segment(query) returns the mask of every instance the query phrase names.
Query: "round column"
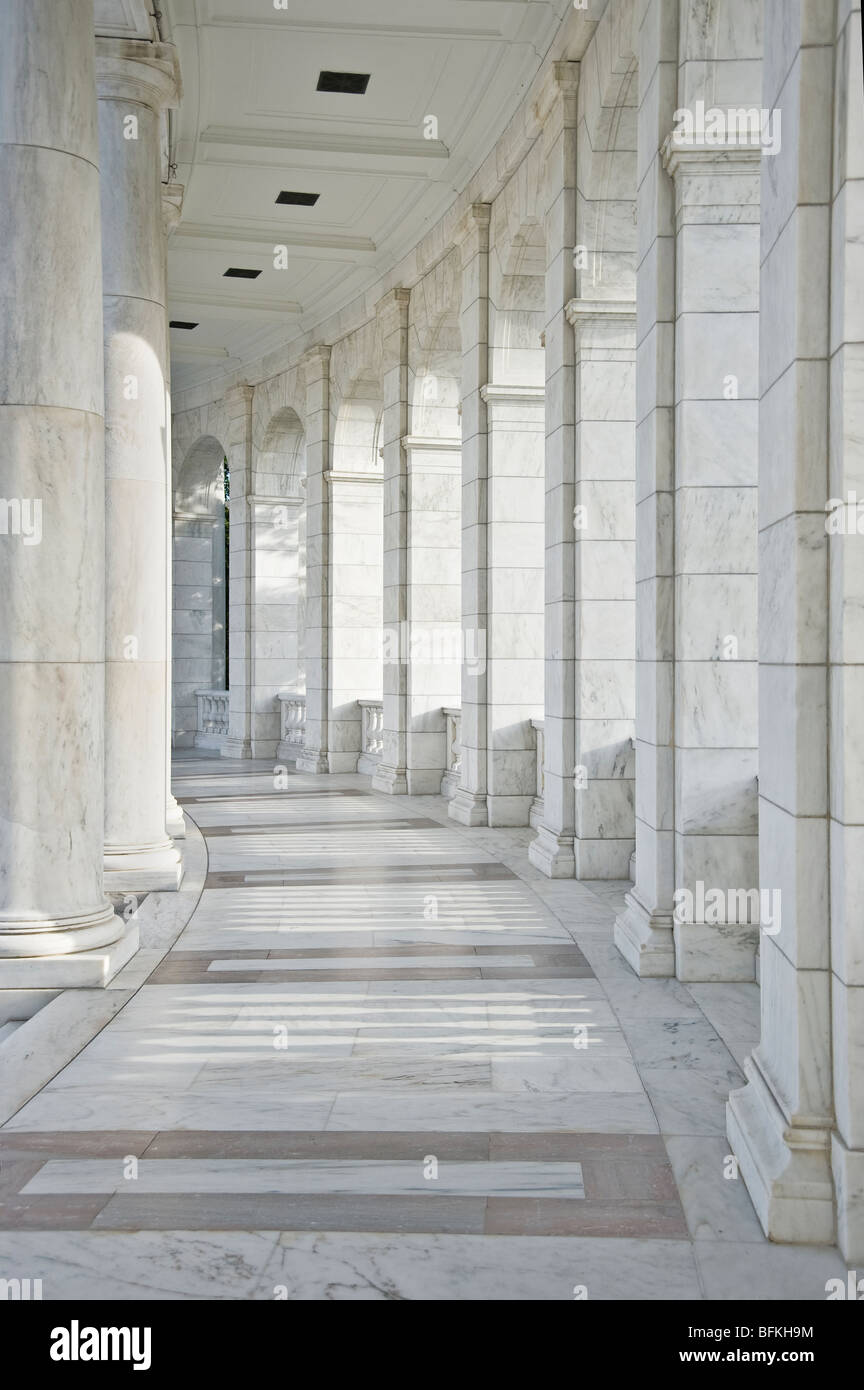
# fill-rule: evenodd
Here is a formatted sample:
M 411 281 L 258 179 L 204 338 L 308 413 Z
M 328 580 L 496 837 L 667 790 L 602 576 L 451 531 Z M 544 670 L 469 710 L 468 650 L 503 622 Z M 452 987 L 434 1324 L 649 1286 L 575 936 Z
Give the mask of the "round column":
M 0 0 L 0 448 L 0 595 L 0 922 L 0 957 L 63 955 L 112 943 L 125 929 L 103 892 L 104 545 L 103 379 L 99 175 L 92 0 Z
M 166 385 L 166 519 L 167 544 L 166 567 L 166 671 L 165 690 L 166 712 L 165 773 L 166 803 L 165 821 L 167 833 L 174 839 L 185 839 L 186 830 L 183 812 L 171 790 L 172 758 L 172 720 L 173 708 L 172 687 L 173 665 L 173 483 L 171 437 L 170 353 L 169 336 L 166 327 L 166 353 L 164 365 Z M 162 186 L 162 203 L 164 242 L 164 274 L 167 287 L 167 243 L 180 221 L 184 189 L 182 185 L 174 183 Z
M 106 652 L 105 883 L 112 892 L 176 889 L 182 876 L 181 857 L 166 831 L 165 751 L 168 737 L 165 702 L 167 635 L 167 437 L 165 269 L 161 173 L 161 111 L 177 99 L 176 60 L 171 45 L 98 38 L 96 56 L 101 171 L 105 374 L 105 477 L 107 593 Z

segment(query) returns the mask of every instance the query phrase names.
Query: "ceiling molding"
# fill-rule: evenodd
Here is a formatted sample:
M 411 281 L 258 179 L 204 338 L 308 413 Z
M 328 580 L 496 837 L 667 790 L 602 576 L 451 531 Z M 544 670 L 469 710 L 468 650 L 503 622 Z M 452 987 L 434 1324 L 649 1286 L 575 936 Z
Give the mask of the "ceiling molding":
M 276 131 L 235 127 L 210 126 L 204 129 L 199 138 L 200 145 L 211 145 L 268 148 L 280 151 L 292 150 L 369 155 L 379 158 L 416 158 L 446 160 L 450 158 L 450 150 L 439 140 L 427 140 L 422 137 L 405 138 L 356 134 L 289 130 Z
M 295 302 L 274 300 L 268 297 L 267 301 L 186 290 L 169 286 L 168 294 L 171 317 L 179 317 L 188 312 L 193 316 L 206 308 L 209 318 L 260 319 L 278 320 L 288 317 L 299 317 L 304 307 Z
M 284 228 L 270 228 L 258 231 L 248 227 L 191 223 L 180 223 L 176 233 L 177 239 L 208 241 L 218 245 L 240 245 L 265 247 L 270 251 L 277 245 L 311 249 L 315 251 L 348 252 L 360 254 L 374 254 L 377 249 L 375 242 L 369 238 L 334 234 L 318 233 L 314 231 L 293 233 Z

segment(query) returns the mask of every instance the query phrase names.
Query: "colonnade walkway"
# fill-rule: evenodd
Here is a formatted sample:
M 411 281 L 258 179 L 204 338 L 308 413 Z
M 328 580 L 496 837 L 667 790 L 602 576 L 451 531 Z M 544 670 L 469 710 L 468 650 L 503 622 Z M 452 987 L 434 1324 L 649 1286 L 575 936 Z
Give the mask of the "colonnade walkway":
M 724 1103 L 758 1034 L 758 986 L 638 980 L 612 945 L 612 924 L 626 884 L 547 881 L 527 861 L 531 830 L 467 829 L 448 820 L 443 800 L 374 795 L 363 776 L 275 776 L 271 765 L 188 757 L 176 764 L 175 794 L 190 818 L 187 881 L 198 902 L 179 936 L 171 924 L 184 894 L 155 894 L 140 905 L 144 948 L 103 993 L 123 1002 L 92 1040 L 0 1128 L 0 1272 L 43 1278 L 43 1298 L 214 1299 L 825 1299 L 825 1280 L 845 1273 L 835 1249 L 769 1245 L 728 1159 Z

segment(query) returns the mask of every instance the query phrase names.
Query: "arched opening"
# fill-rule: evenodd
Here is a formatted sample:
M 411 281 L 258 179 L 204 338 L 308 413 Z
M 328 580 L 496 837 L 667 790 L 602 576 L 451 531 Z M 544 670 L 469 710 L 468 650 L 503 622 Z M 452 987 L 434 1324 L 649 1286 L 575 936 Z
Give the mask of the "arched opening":
M 329 759 L 331 772 L 353 772 L 363 760 L 363 701 L 381 702 L 383 697 L 383 466 L 379 451 L 383 404 L 381 384 L 371 371 L 357 376 L 338 404 L 333 440 L 332 468 L 328 480 L 330 509 L 330 650 L 331 706 Z M 362 770 L 371 771 L 371 765 L 364 761 Z
M 253 529 L 250 537 L 251 633 L 250 724 L 253 753 L 257 756 L 270 756 L 279 747 L 279 756 L 295 757 L 299 747 L 285 742 L 284 735 L 289 714 L 283 703 L 305 699 L 306 683 L 306 454 L 304 426 L 295 410 L 289 406 L 276 411 L 267 424 L 259 447 L 255 450 L 252 493 L 248 523 Z
M 203 436 L 192 446 L 183 462 L 174 491 L 173 540 L 172 742 L 175 747 L 194 747 L 199 730 L 198 691 L 222 692 L 227 689 L 228 522 L 227 517 L 228 464 L 225 447 L 213 436 Z M 209 733 L 216 740 L 227 732 L 227 699 L 223 710 L 214 710 Z

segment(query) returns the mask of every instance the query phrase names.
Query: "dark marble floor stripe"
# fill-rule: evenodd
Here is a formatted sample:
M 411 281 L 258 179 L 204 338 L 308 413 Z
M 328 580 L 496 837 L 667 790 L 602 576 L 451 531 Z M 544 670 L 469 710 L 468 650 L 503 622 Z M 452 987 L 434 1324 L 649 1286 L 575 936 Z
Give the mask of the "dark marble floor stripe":
M 356 1231 L 389 1233 L 484 1234 L 487 1204 L 485 1197 L 438 1197 L 391 1195 L 326 1195 L 229 1194 L 136 1196 L 123 1194 L 104 1201 L 91 1226 L 95 1230 L 199 1230 Z
M 675 1240 L 689 1240 L 689 1233 L 679 1200 L 666 1202 L 636 1201 L 595 1202 L 562 1198 L 513 1198 L 489 1197 L 486 1206 L 485 1233 L 498 1235 L 571 1237 L 586 1236 L 622 1238 L 663 1238 Z
M 0 1153 L 3 1163 L 35 1157 L 40 1163 L 60 1157 L 103 1158 L 133 1156 L 152 1158 L 214 1158 L 285 1159 L 300 1158 L 411 1159 L 433 1154 L 441 1160 L 468 1160 L 624 1163 L 669 1164 L 660 1134 L 618 1134 L 534 1131 L 518 1132 L 446 1131 L 169 1130 L 151 1131 L 18 1131 L 0 1130 Z
M 229 837 L 236 841 L 262 835 L 287 837 L 305 835 L 312 831 L 341 833 L 345 832 L 390 830 L 402 832 L 420 830 L 448 830 L 440 822 L 421 817 L 400 820 L 384 818 L 337 821 L 302 821 L 270 823 L 258 825 L 201 827 L 203 835 L 207 838 Z
M 373 960 L 384 958 L 408 958 L 440 955 L 472 957 L 472 965 L 488 959 L 492 965 L 496 957 L 517 955 L 530 957 L 536 965 L 588 965 L 580 948 L 562 943 L 553 946 L 487 945 L 452 945 L 437 942 L 431 943 L 349 947 L 336 947 L 210 950 L 172 951 L 172 959 L 202 962 L 227 959 L 311 959 L 352 958 Z
M 327 789 L 287 790 L 275 789 L 264 792 L 227 792 L 176 798 L 180 805 L 211 804 L 218 804 L 226 800 L 235 801 L 252 801 L 266 799 L 293 800 L 314 797 L 339 798 L 368 796 L 367 792 L 359 788 L 341 789 Z
M 315 870 L 300 868 L 294 870 L 283 868 L 228 871 L 210 871 L 204 885 L 206 889 L 263 886 L 276 887 L 298 887 L 337 883 L 357 885 L 399 883 L 416 881 L 449 883 L 453 882 L 513 880 L 517 877 L 513 871 L 499 863 L 470 863 L 443 869 L 439 864 L 413 864 L 375 866 L 325 867 Z

